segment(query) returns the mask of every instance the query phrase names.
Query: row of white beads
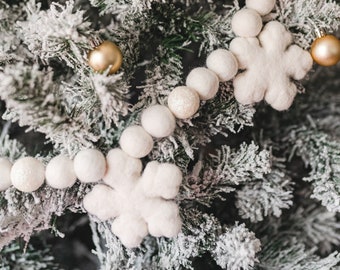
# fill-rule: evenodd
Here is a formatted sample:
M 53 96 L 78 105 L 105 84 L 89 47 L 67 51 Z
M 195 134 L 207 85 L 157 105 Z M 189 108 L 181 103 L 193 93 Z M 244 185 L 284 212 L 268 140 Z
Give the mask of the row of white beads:
M 131 126 L 125 129 L 122 134 L 119 143 L 122 150 L 132 157 L 139 158 L 146 156 L 153 149 L 153 141 L 152 137 L 159 138 L 165 137 L 171 135 L 175 129 L 176 125 L 175 116 L 180 119 L 190 118 L 198 111 L 200 99 L 207 100 L 213 98 L 217 93 L 219 86 L 219 81 L 226 81 L 234 77 L 237 71 L 237 61 L 231 53 L 223 49 L 218 49 L 210 54 L 207 60 L 207 68 L 195 68 L 189 74 L 186 80 L 186 86 L 180 86 L 173 89 L 168 98 L 168 107 L 161 105 L 153 105 L 143 111 L 141 118 L 141 126 L 137 125 Z M 74 184 L 77 178 L 82 182 L 86 183 L 99 181 L 104 176 L 106 169 L 106 160 L 104 156 L 100 151 L 93 149 L 86 149 L 79 152 L 73 160 L 63 155 L 56 156 L 49 162 L 45 169 L 44 165 L 38 160 L 32 157 L 25 157 L 18 160 L 13 164 L 6 159 L 0 158 L 0 171 L 1 173 L 0 190 L 4 190 L 8 188 L 12 185 L 19 190 L 23 192 L 31 192 L 36 190 L 43 184 L 45 179 L 47 184 L 54 188 L 59 189 L 70 187 Z
M 123 131 L 119 143 L 122 150 L 132 157 L 137 158 L 142 158 L 149 154 L 153 147 L 154 142 L 152 137 L 159 138 L 167 137 L 174 132 L 176 125 L 176 117 L 180 119 L 184 119 L 192 117 L 199 109 L 200 100 L 205 100 L 212 99 L 217 93 L 219 86 L 219 81 L 227 81 L 234 77 L 238 69 L 238 64 L 236 59 L 233 54 L 226 50 L 219 49 L 212 52 L 208 57 L 206 62 L 207 68 L 201 67 L 193 69 L 186 78 L 186 86 L 180 86 L 173 89 L 168 98 L 168 107 L 163 105 L 153 105 L 144 110 L 141 117 L 141 125 L 130 126 Z M 5 158 L 0 158 L 0 191 L 5 190 L 12 185 L 17 189 L 23 192 L 32 192 L 38 189 L 43 184 L 45 179 L 47 184 L 53 188 L 60 189 L 70 187 L 75 183 L 77 179 L 85 183 L 96 182 L 104 177 L 106 170 L 106 160 L 103 154 L 99 151 L 95 149 L 84 149 L 78 153 L 73 160 L 63 155 L 53 157 L 45 168 L 42 162 L 32 157 L 25 157 L 18 160 L 13 164 Z
M 36 190 L 43 184 L 45 179 L 47 184 L 52 187 L 58 189 L 63 189 L 72 186 L 78 178 L 82 182 L 86 183 L 99 181 L 104 176 L 106 169 L 106 160 L 103 154 L 99 151 L 95 149 L 85 149 L 77 153 L 73 161 L 65 155 L 59 155 L 50 160 L 46 168 L 42 162 L 32 157 L 25 157 L 18 159 L 12 166 L 12 163 L 6 159 L 2 158 L 0 160 L 0 170 L 1 174 L 0 183 L 0 191 L 5 190 L 12 185 L 17 189 L 23 192 L 32 192 Z
M 154 142 L 152 137 L 159 138 L 167 137 L 174 132 L 176 125 L 176 121 L 175 117 L 179 119 L 186 119 L 195 115 L 199 108 L 200 100 L 208 100 L 214 98 L 219 88 L 219 81 L 228 81 L 234 77 L 238 70 L 238 64 L 236 59 L 232 53 L 224 49 L 219 49 L 212 52 L 208 57 L 206 62 L 207 68 L 203 67 L 199 67 L 192 70 L 188 75 L 186 79 L 186 85 L 174 88 L 168 97 L 168 106 L 162 105 L 152 105 L 143 111 L 141 117 L 141 125 L 137 125 L 131 126 L 125 129 L 122 134 L 119 142 L 122 150 L 132 157 L 141 158 L 149 154 L 153 147 Z

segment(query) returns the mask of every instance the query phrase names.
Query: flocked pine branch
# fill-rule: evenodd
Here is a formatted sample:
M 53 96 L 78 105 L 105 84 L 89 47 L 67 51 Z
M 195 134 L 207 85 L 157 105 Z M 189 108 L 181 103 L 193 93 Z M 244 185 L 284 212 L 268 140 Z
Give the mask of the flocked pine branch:
M 314 188 L 312 198 L 315 198 L 321 201 L 322 205 L 326 206 L 329 211 L 340 211 L 340 145 L 338 140 L 334 140 L 327 134 L 312 127 L 303 126 L 292 130 L 286 139 L 292 144 L 292 155 L 295 154 L 302 158 L 306 166 L 310 166 L 311 169 L 308 176 L 303 178 L 306 181 L 311 182 Z
M 133 269 L 137 270 L 146 269 L 193 269 L 193 261 L 204 254 L 209 253 L 220 266 L 225 267 L 228 265 L 232 269 L 251 269 L 257 261 L 256 254 L 260 249 L 260 241 L 256 238 L 254 234 L 247 229 L 244 224 L 240 225 L 237 224 L 231 228 L 223 228 L 220 223 L 214 216 L 202 213 L 196 210 L 192 209 L 183 211 L 184 222 L 182 232 L 176 237 L 171 239 L 165 238 L 155 238 L 149 237 L 145 239 L 141 247 L 133 250 L 124 248 L 119 241 L 110 231 L 107 223 L 92 223 L 92 229 L 94 233 L 94 239 L 97 249 L 96 253 L 101 261 L 102 269 L 106 269 L 110 267 L 114 269 Z M 101 242 L 98 232 L 105 241 Z
M 65 101 L 60 86 L 53 82 L 53 73 L 51 70 L 41 71 L 37 65 L 29 66 L 22 63 L 19 63 L 14 66 L 6 66 L 4 72 L 0 74 L 0 93 L 1 99 L 6 102 L 7 110 L 3 118 L 14 121 L 18 121 L 19 125 L 24 126 L 29 126 L 29 128 L 46 134 L 46 137 L 51 139 L 58 148 L 62 144 L 66 150 L 68 145 L 76 148 L 82 145 L 91 145 L 91 142 L 98 140 L 98 131 L 96 135 L 90 127 L 94 124 L 83 121 L 87 112 L 75 112 L 75 117 L 71 117 L 74 109 L 73 106 L 78 106 L 71 103 L 70 106 Z
M 276 7 L 276 13 L 277 19 L 285 24 L 293 33 L 296 43 L 303 48 L 308 49 L 316 37 L 316 31 L 317 29 L 332 33 L 338 29 L 340 25 L 340 6 L 336 1 L 330 0 L 312 0 L 308 1 L 302 0 L 295 1 L 289 0 L 278 0 Z
M 173 136 L 156 141 L 154 149 L 152 153 L 152 158 L 161 161 L 172 161 L 185 169 L 187 166 L 182 166 L 187 161 L 194 160 L 197 149 L 210 143 L 213 137 L 219 134 L 223 135 L 227 139 L 230 133 L 236 133 L 246 126 L 252 126 L 253 122 L 252 120 L 255 110 L 249 106 L 242 106 L 236 102 L 230 90 L 230 84 L 220 84 L 220 93 L 211 101 L 209 101 L 201 106 L 201 110 L 192 120 L 177 120 L 178 127 L 173 135 Z M 181 162 L 180 157 L 185 153 L 188 158 Z
M 305 270 L 310 269 L 314 270 L 323 269 L 327 270 L 336 269 L 340 262 L 340 254 L 337 252 L 330 253 L 332 245 L 338 245 L 339 241 L 338 232 L 339 234 L 339 224 L 334 213 L 329 212 L 323 207 L 321 207 L 310 199 L 306 199 L 305 206 L 295 207 L 288 216 L 287 214 L 278 219 L 272 217 L 258 224 L 253 228 L 261 241 L 263 248 L 259 254 L 259 258 L 260 262 L 257 264 L 256 269 L 284 269 Z M 317 254 L 317 250 L 325 256 L 320 258 Z
M 180 197 L 183 200 L 192 200 L 203 204 L 208 205 L 216 198 L 223 199 L 221 195 L 233 191 L 235 186 L 242 184 L 246 184 L 259 178 L 261 178 L 271 170 L 270 152 L 266 150 L 259 150 L 259 146 L 254 143 L 248 145 L 244 143 L 241 145 L 239 150 L 233 150 L 229 147 L 225 145 L 221 145 L 221 150 L 218 150 L 216 154 L 210 156 L 210 160 L 197 162 L 192 174 L 187 176 L 184 181 Z
M 105 134 L 112 129 L 112 123 L 119 125 L 123 117 L 127 115 L 129 106 L 127 93 L 129 88 L 127 81 L 122 79 L 122 74 L 108 77 L 88 71 L 87 65 L 82 62 L 82 69 L 76 75 L 68 74 L 60 75 L 50 69 L 42 70 L 37 64 L 29 65 L 26 60 L 24 65 L 21 61 L 12 65 L 7 65 L 1 75 L 1 97 L 7 104 L 6 118 L 44 133 L 56 146 L 61 145 L 71 153 L 83 146 L 89 146 L 98 141 L 101 134 Z M 79 36 L 77 51 L 83 50 L 87 47 L 82 46 L 81 40 L 93 33 L 84 28 L 90 29 L 88 23 L 80 27 L 77 22 L 83 21 L 83 12 L 73 12 L 74 2 L 68 2 L 66 7 L 55 5 L 50 14 L 33 8 L 36 4 L 31 1 L 26 5 L 32 15 L 27 19 L 38 20 L 42 18 L 46 20 L 51 16 L 55 18 L 58 28 L 62 28 L 61 32 L 52 31 L 47 23 L 41 26 L 45 31 L 38 32 L 33 35 L 30 31 L 36 31 L 29 26 L 30 22 L 21 19 L 21 29 L 17 32 L 13 21 L 8 21 L 9 26 L 7 30 L 12 36 L 19 35 L 15 40 L 19 40 L 23 37 L 35 37 L 30 41 L 35 44 L 34 46 L 27 40 L 26 45 L 43 60 L 58 58 L 58 54 L 67 55 L 69 47 L 47 42 L 52 39 L 58 42 L 68 42 L 63 38 L 65 31 L 73 34 L 67 38 L 74 36 Z M 57 46 L 59 50 L 50 48 L 45 46 Z M 8 6 L 5 14 L 12 12 Z M 45 48 L 49 55 L 43 54 Z M 100 118 L 104 124 L 100 126 Z M 22 50 L 27 50 L 24 44 Z M 34 36 L 40 34 L 44 36 Z
M 317 246 L 319 251 L 323 254 L 329 253 L 334 246 L 338 246 L 340 243 L 340 224 L 337 220 L 336 213 L 327 211 L 326 207 L 321 207 L 317 204 L 307 200 L 309 202 L 308 206 L 302 207 L 304 206 L 299 207 L 294 211 L 294 215 L 291 215 L 289 218 L 282 220 L 283 226 L 289 227 L 291 235 L 293 235 L 306 245 L 309 249 Z
M 68 190 L 56 190 L 46 186 L 35 192 L 29 193 L 22 193 L 12 187 L 0 193 L 0 250 L 16 238 L 21 237 L 27 242 L 34 232 L 54 227 L 51 221 L 54 217 L 63 215 L 66 208 L 75 211 L 79 211 L 82 206 L 82 198 L 87 191 L 85 185 L 76 185 Z M 6 124 L 0 137 L 0 153 L 2 157 L 5 157 L 12 161 L 27 155 L 23 146 L 18 141 L 9 139 Z M 50 159 L 50 157 L 46 157 L 42 158 L 37 156 L 39 160 Z
M 16 242 L 14 242 L 9 245 L 3 248 L 0 255 L 0 268 L 3 270 L 56 270 L 62 270 L 63 268 L 57 264 L 49 249 L 40 250 L 35 249 L 30 243 L 25 249 Z
M 215 259 L 218 265 L 225 269 L 235 270 L 244 269 L 244 270 L 253 269 L 253 267 L 258 260 L 256 256 L 261 249 L 261 245 L 260 241 L 256 238 L 254 233 L 249 231 L 244 224 L 240 225 L 236 225 L 233 228 L 228 230 L 218 237 L 215 248 L 213 252 L 214 259 Z
M 31 0 L 25 7 L 27 14 L 26 20 L 17 22 L 18 30 L 18 35 L 21 35 L 23 42 L 27 45 L 29 50 L 37 57 L 44 61 L 47 61 L 55 57 L 67 63 L 71 68 L 75 68 L 79 67 L 83 70 L 86 65 L 85 59 L 81 49 L 91 49 L 90 40 L 96 38 L 95 33 L 90 26 L 90 22 L 84 21 L 84 15 L 85 11 L 78 10 L 74 12 L 74 0 L 68 1 L 65 6 L 54 2 L 47 11 L 41 9 L 41 3 Z
M 262 221 L 267 216 L 273 215 L 277 217 L 281 216 L 283 210 L 291 207 L 293 203 L 293 187 L 292 189 L 293 182 L 281 160 L 274 159 L 271 172 L 267 174 L 262 178 L 252 182 L 247 183 L 241 189 L 237 191 L 236 206 L 238 208 L 240 216 L 245 219 L 249 218 L 251 222 L 255 222 Z
M 324 258 L 321 258 L 315 254 L 316 249 L 310 249 L 306 248 L 303 244 L 299 242 L 297 238 L 289 238 L 288 240 L 286 235 L 275 237 L 274 235 L 271 240 L 267 242 L 263 242 L 263 255 L 260 255 L 260 262 L 255 269 L 268 270 L 274 269 L 291 270 L 318 270 L 323 269 L 327 270 L 336 269 L 334 268 L 340 261 L 340 253 L 335 252 Z

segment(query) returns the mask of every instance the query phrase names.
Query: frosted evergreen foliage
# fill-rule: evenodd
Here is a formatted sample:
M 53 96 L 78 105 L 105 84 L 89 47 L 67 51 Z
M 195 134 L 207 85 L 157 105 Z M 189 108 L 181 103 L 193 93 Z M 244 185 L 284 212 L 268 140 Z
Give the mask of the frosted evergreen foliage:
M 166 270 L 171 269 L 193 269 L 193 259 L 201 256 L 206 253 L 210 253 L 219 265 L 223 267 L 235 265 L 231 269 L 241 269 L 241 267 L 247 267 L 243 269 L 250 269 L 256 261 L 256 254 L 260 249 L 260 241 L 256 239 L 255 235 L 246 228 L 244 224 L 240 225 L 236 225 L 230 229 L 222 227 L 219 221 L 211 215 L 203 214 L 196 210 L 184 211 L 185 219 L 182 232 L 176 237 L 172 239 L 162 238 L 155 239 L 151 238 L 146 238 L 141 247 L 133 250 L 125 249 L 114 235 L 108 231 L 108 224 L 104 223 L 96 225 L 93 221 L 91 226 L 94 233 L 94 241 L 96 245 L 99 258 L 104 270 L 108 267 L 113 267 L 113 269 L 162 269 Z M 106 239 L 102 243 L 101 238 Z M 106 249 L 101 248 L 104 245 Z
M 314 254 L 315 249 L 308 249 L 296 239 L 295 238 L 287 240 L 274 238 L 273 240 L 266 244 L 265 248 L 263 252 L 265 256 L 260 258 L 261 263 L 258 265 L 257 269 L 263 269 L 267 270 L 271 269 L 294 270 L 316 270 L 325 269 L 325 270 L 336 269 L 334 268 L 340 261 L 340 253 L 335 252 L 322 259 Z
M 65 6 L 56 3 L 52 3 L 48 11 L 40 10 L 41 6 L 41 2 L 37 4 L 35 0 L 31 0 L 26 6 L 27 14 L 27 20 L 17 22 L 18 30 L 29 50 L 36 56 L 43 60 L 47 60 L 53 57 L 57 57 L 60 59 L 65 61 L 70 67 L 75 68 L 77 65 L 84 64 L 84 57 L 79 47 L 90 49 L 89 38 L 95 32 L 91 30 L 89 22 L 84 22 L 84 11 L 79 11 L 73 12 L 74 6 L 74 1 L 68 1 Z
M 63 270 L 55 261 L 54 257 L 50 254 L 50 250 L 47 249 L 43 250 L 38 250 L 34 249 L 31 245 L 27 245 L 25 253 L 18 243 L 13 242 L 9 246 L 4 247 L 0 255 L 0 269 L 5 270 L 14 270 L 12 269 L 19 270 Z
M 338 235 L 339 229 L 339 224 L 336 220 L 334 213 L 329 212 L 324 208 L 307 198 L 305 203 L 310 206 L 303 207 L 303 206 L 293 209 L 289 216 L 284 216 L 280 219 L 269 218 L 265 223 L 259 223 L 255 229 L 261 241 L 263 248 L 259 254 L 259 262 L 256 266 L 256 269 L 286 269 L 305 270 L 310 269 L 314 270 L 321 269 L 330 270 L 340 263 L 340 255 L 337 250 L 331 254 L 331 246 L 340 244 Z M 322 259 L 317 254 L 317 250 L 323 254 Z
M 66 208 L 72 211 L 79 211 L 82 206 L 82 199 L 87 192 L 88 192 L 84 186 L 80 185 L 76 185 L 69 190 L 56 190 L 45 186 L 37 191 L 30 193 L 21 193 L 14 188 L 10 188 L 0 194 L 0 231 L 1 235 L 0 242 L 0 249 L 15 239 L 21 237 L 27 241 L 29 240 L 34 231 L 46 230 L 52 227 L 51 223 L 52 217 L 64 215 L 63 214 Z
M 183 224 L 181 233 L 175 238 L 146 237 L 139 248 L 126 249 L 111 231 L 112 220 L 103 223 L 91 215 L 90 222 L 95 250 L 99 263 L 93 269 L 178 269 L 223 268 L 233 270 L 261 269 L 314 270 L 336 269 L 340 264 L 339 250 L 340 168 L 339 66 L 328 69 L 319 68 L 309 74 L 306 81 L 297 82 L 300 92 L 289 111 L 277 113 L 264 103 L 243 106 L 234 101 L 233 82 L 221 82 L 217 95 L 211 100 L 201 102 L 199 111 L 191 119 L 177 120 L 175 132 L 170 137 L 157 139 L 151 153 L 141 161 L 145 164 L 152 160 L 174 163 L 180 167 L 184 177 L 176 202 L 179 206 Z M 245 1 L 189 0 L 166 1 L 132 0 L 91 0 L 55 1 L 29 0 L 16 4 L 9 1 L 0 0 L 0 110 L 2 115 L 0 141 L 0 154 L 12 161 L 27 155 L 35 156 L 46 165 L 51 158 L 60 153 L 73 157 L 81 148 L 94 147 L 105 153 L 117 146 L 122 131 L 131 124 L 140 124 L 140 113 L 151 104 L 167 104 L 167 97 L 174 87 L 185 84 L 186 75 L 195 67 L 204 66 L 207 55 L 214 49 L 227 48 L 234 37 L 231 28 L 232 15 L 243 7 Z M 12 187 L 0 193 L 0 269 L 57 269 L 49 252 L 42 250 L 37 251 L 28 243 L 26 254 L 22 254 L 13 241 L 20 238 L 27 242 L 40 231 L 52 229 L 59 237 L 63 236 L 55 220 L 64 218 L 66 212 L 84 213 L 82 198 L 92 189 L 92 184 L 77 184 L 65 190 L 56 190 L 44 185 L 33 193 L 22 193 Z M 263 18 L 265 22 L 276 18 L 293 33 L 294 42 L 308 50 L 313 39 L 315 26 L 330 32 L 336 31 L 340 24 L 340 4 L 331 0 L 277 0 L 273 12 Z M 107 76 L 107 72 L 96 73 L 87 64 L 87 53 L 102 40 L 111 40 L 119 46 L 123 54 L 123 64 L 117 73 Z M 38 131 L 45 142 L 21 140 Z M 89 256 L 90 250 L 86 250 L 84 256 Z
M 283 22 L 288 28 L 296 28 L 300 30 L 293 34 L 295 37 L 295 42 L 304 48 L 308 48 L 315 38 L 315 30 L 318 29 L 323 30 L 327 33 L 331 33 L 337 30 L 340 25 L 340 7 L 336 0 L 311 0 L 307 2 L 305 1 L 278 0 L 276 5 L 277 9 L 275 15 L 277 15 L 279 20 Z M 339 18 L 335 20 L 334 18 Z
M 192 258 L 198 257 L 207 252 L 212 253 L 211 247 L 214 246 L 217 240 L 217 235 L 222 232 L 222 227 L 216 218 L 205 214 L 201 215 L 197 212 L 193 211 L 187 214 L 186 221 L 183 227 L 183 232 L 178 235 L 177 237 L 172 240 L 162 239 L 158 239 L 159 253 L 158 255 L 161 260 L 154 258 L 153 261 L 156 269 L 178 269 L 182 268 L 189 269 L 194 269 L 192 265 Z
M 288 138 L 294 145 L 293 151 L 302 158 L 306 165 L 311 167 L 311 170 L 308 176 L 304 178 L 304 180 L 312 183 L 314 187 L 312 198 L 315 198 L 321 201 L 322 205 L 326 206 L 329 211 L 333 211 L 340 212 L 340 206 L 340 145 L 338 140 L 334 140 L 327 134 L 319 131 L 312 127 L 309 128 L 305 126 L 291 132 Z
M 327 211 L 327 209 L 323 207 L 320 207 L 316 204 L 311 204 L 307 207 L 300 207 L 295 211 L 295 215 L 293 215 L 288 219 L 283 221 L 283 224 L 292 228 L 291 231 L 297 238 L 310 248 L 318 246 L 320 252 L 324 254 L 328 253 L 332 250 L 332 246 L 338 246 L 340 243 L 340 225 L 337 220 L 336 213 Z
M 229 147 L 225 145 L 221 146 L 221 149 L 217 151 L 217 154 L 210 156 L 206 163 L 199 161 L 195 166 L 192 174 L 185 178 L 183 188 L 181 200 L 193 200 L 202 204 L 209 205 L 213 199 L 218 198 L 222 199 L 221 195 L 227 193 L 234 191 L 235 186 L 261 178 L 270 171 L 270 160 L 271 156 L 269 151 L 265 150 L 260 151 L 258 146 L 254 143 L 248 144 L 242 144 L 238 150 L 233 150 Z
M 10 122 L 7 122 L 5 126 L 3 128 L 2 133 L 0 136 L 0 156 L 5 157 L 7 157 L 9 160 L 13 162 L 21 157 L 25 156 L 27 155 L 23 146 L 21 143 L 14 139 L 10 139 L 7 133 L 8 129 L 10 126 Z
M 283 209 L 287 209 L 293 204 L 292 183 L 292 179 L 288 176 L 283 164 L 277 161 L 276 161 L 270 173 L 266 175 L 261 179 L 250 183 L 244 186 L 241 190 L 237 191 L 237 196 L 236 205 L 242 218 L 248 219 L 249 218 L 251 222 L 255 222 L 262 221 L 266 216 L 271 215 L 278 217 L 280 217 Z
M 214 257 L 218 265 L 224 268 L 232 270 L 245 269 L 243 270 L 252 269 L 254 265 L 257 261 L 256 257 L 256 253 L 261 250 L 261 244 L 259 240 L 255 237 L 254 233 L 249 231 L 244 224 L 236 225 L 235 227 L 219 236 L 216 242 L 216 246 L 214 250 Z
M 86 116 L 87 112 L 76 111 L 76 117 L 71 118 L 72 108 L 64 101 L 60 87 L 53 82 L 53 73 L 51 70 L 45 71 L 40 71 L 38 65 L 30 66 L 19 63 L 12 67 L 6 66 L 4 72 L 0 74 L 0 97 L 6 101 L 7 110 L 3 117 L 8 120 L 17 121 L 22 126 L 29 126 L 28 130 L 33 129 L 46 134 L 47 138 L 50 138 L 57 146 L 61 144 L 68 145 L 92 145 L 88 142 L 98 140 L 98 136 L 91 131 L 91 123 L 82 122 L 81 120 Z M 88 107 L 88 103 L 83 105 Z M 81 131 L 78 127 L 82 127 Z

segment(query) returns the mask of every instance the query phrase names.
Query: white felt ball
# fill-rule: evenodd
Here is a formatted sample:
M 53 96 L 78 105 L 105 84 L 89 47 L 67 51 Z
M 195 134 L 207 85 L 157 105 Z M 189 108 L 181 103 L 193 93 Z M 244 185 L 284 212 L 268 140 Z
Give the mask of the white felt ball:
M 77 153 L 74 159 L 74 170 L 77 177 L 81 182 L 89 183 L 90 182 L 96 182 L 102 179 L 105 173 L 106 169 L 106 161 L 104 155 L 99 151 L 95 149 L 84 149 Z
M 142 241 L 144 237 L 148 234 L 148 230 L 146 224 L 142 219 L 137 217 L 134 215 L 125 214 L 116 218 L 113 222 L 111 228 L 113 233 L 118 236 L 122 243 L 125 247 L 130 248 L 138 247 Z
M 148 133 L 154 137 L 159 138 L 166 137 L 172 134 L 175 129 L 176 125 L 176 121 L 174 116 L 171 112 L 166 106 L 162 105 L 153 105 L 143 111 L 141 118 L 141 123 L 143 127 Z
M 198 93 L 194 90 L 188 87 L 184 86 L 181 86 L 174 88 L 168 97 L 168 106 L 171 111 L 177 118 L 181 119 L 185 119 L 191 117 L 198 111 L 200 103 L 199 97 Z
M 19 190 L 23 192 L 32 192 L 36 190 L 44 183 L 45 175 L 45 169 L 43 164 L 38 160 L 32 157 L 25 157 L 19 159 L 14 163 L 12 167 L 10 177 L 11 175 L 11 181 L 14 187 Z
M 158 203 L 153 205 L 153 214 L 147 218 L 149 233 L 154 236 L 157 237 L 163 236 L 168 237 L 173 237 L 177 236 L 181 229 L 182 222 L 179 214 L 179 210 L 177 204 L 171 201 L 159 201 Z
M 140 126 L 136 125 L 132 126 L 130 126 L 124 130 L 120 138 L 120 139 L 119 143 L 123 151 L 125 152 L 132 157 L 139 158 L 141 158 L 147 155 L 152 150 L 153 146 L 153 140 L 151 136 Z
M 46 167 L 46 171 L 45 173 L 46 179 L 46 183 L 53 188 L 58 189 L 63 189 L 69 187 L 71 187 L 76 181 L 77 177 L 74 171 L 73 161 L 69 158 L 63 155 L 59 155 L 50 160 L 50 161 Z
M 262 16 L 267 14 L 271 12 L 275 5 L 275 0 L 246 0 L 246 7 L 250 9 L 252 9 L 258 12 Z
M 12 163 L 8 160 L 4 158 L 0 158 L 0 191 L 3 191 L 7 189 L 11 186 L 12 183 L 11 182 L 10 174 L 12 166 Z
M 140 159 L 134 158 L 130 156 L 119 148 L 115 148 L 110 150 L 107 155 L 106 160 L 107 158 L 107 170 L 105 175 L 103 179 L 105 183 L 109 185 L 116 190 L 123 191 L 131 190 L 140 176 L 142 169 L 142 163 Z
M 112 188 L 105 185 L 99 184 L 94 186 L 92 190 L 84 197 L 83 204 L 86 211 L 98 217 L 102 221 L 104 221 L 119 215 L 119 204 L 116 197 L 114 195 L 116 194 Z
M 262 28 L 262 21 L 261 17 L 255 10 L 249 9 L 241 9 L 241 10 L 234 14 L 231 24 L 232 24 L 232 29 L 234 33 L 238 36 L 243 37 L 253 37 L 257 36 L 260 32 Z
M 198 93 L 201 100 L 208 100 L 213 98 L 216 94 L 218 90 L 219 86 L 219 80 L 216 74 L 212 71 L 206 68 L 202 67 L 198 67 L 198 68 L 193 69 L 188 75 L 186 79 L 186 84 L 188 87 L 193 89 Z
M 144 170 L 142 178 L 144 192 L 147 196 L 151 197 L 155 197 L 160 196 L 166 199 L 171 199 L 175 197 L 179 191 L 179 187 L 182 181 L 182 173 L 179 167 L 174 164 L 166 163 L 159 163 L 156 161 L 152 161 L 147 164 Z
M 214 51 L 207 57 L 206 64 L 209 69 L 216 73 L 220 81 L 224 82 L 229 80 L 233 78 L 236 74 L 238 70 L 238 64 L 237 60 L 233 54 L 227 50 L 223 49 L 218 49 Z

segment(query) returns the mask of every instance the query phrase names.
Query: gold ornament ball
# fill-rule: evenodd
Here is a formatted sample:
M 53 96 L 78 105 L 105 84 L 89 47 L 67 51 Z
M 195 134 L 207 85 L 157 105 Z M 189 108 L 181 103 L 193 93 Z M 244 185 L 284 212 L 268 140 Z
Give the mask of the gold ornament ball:
M 335 36 L 331 35 L 325 35 L 321 37 L 316 39 L 313 43 L 311 47 L 311 54 L 314 61 L 320 65 L 325 66 L 331 66 L 337 64 L 338 61 L 339 63 L 340 57 L 340 40 L 338 40 Z
M 113 43 L 109 41 L 105 41 L 98 46 L 88 53 L 88 63 L 95 71 L 99 72 L 103 72 L 109 68 L 110 65 L 111 67 L 109 71 L 109 75 L 114 73 L 121 67 L 123 58 L 120 50 L 118 46 L 117 46 Z

